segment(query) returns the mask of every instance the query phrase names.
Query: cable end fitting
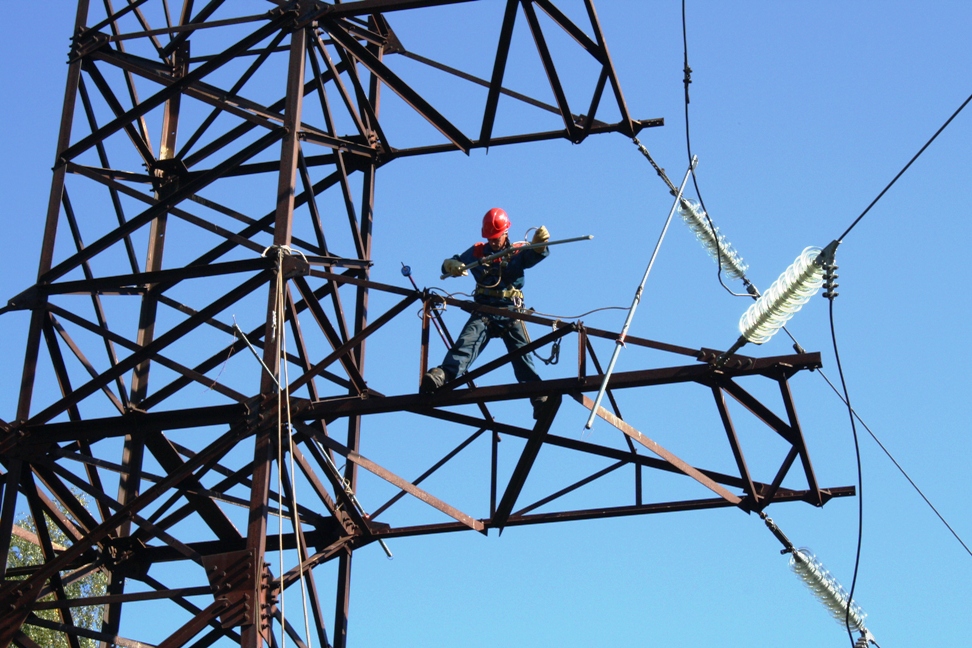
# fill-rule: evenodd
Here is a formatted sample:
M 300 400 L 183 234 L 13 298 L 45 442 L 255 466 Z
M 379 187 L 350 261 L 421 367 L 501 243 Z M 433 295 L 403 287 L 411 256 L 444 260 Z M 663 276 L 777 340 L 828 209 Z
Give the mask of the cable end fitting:
M 835 282 L 839 275 L 835 274 L 838 267 L 835 262 L 835 256 L 836 248 L 840 245 L 840 240 L 834 240 L 823 249 L 814 261 L 815 264 L 824 269 L 824 289 L 822 296 L 831 301 L 838 296 L 836 289 L 840 285 Z
M 740 336 L 730 349 L 725 352 L 718 357 L 715 362 L 715 367 L 720 368 L 724 367 L 729 358 L 747 343 L 746 337 Z

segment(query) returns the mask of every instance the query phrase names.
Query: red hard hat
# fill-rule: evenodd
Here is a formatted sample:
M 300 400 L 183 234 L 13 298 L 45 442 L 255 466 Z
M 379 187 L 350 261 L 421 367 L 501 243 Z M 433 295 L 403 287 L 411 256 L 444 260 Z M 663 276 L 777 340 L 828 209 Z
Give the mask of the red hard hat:
M 487 239 L 492 239 L 499 238 L 510 229 L 510 221 L 506 212 L 500 208 L 492 208 L 484 215 L 482 227 L 482 236 Z

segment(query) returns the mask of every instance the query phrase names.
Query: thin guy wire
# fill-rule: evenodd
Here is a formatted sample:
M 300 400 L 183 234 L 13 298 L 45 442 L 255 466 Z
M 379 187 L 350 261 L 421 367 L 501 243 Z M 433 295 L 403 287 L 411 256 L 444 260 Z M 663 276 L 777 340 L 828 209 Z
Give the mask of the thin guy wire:
M 209 386 L 205 391 L 211 391 L 219 381 L 220 378 L 233 354 L 235 342 L 237 341 L 237 335 L 234 328 L 234 343 L 229 345 L 227 351 L 227 356 L 222 364 L 218 373 Z

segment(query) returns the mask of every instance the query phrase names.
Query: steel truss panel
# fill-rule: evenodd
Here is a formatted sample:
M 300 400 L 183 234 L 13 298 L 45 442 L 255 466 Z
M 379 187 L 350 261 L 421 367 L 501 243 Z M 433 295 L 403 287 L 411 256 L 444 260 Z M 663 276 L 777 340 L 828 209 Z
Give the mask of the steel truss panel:
M 525 385 L 497 383 L 493 372 L 512 358 L 504 355 L 433 395 L 420 395 L 412 383 L 386 395 L 369 387 L 367 376 L 382 372 L 381 359 L 364 363 L 368 339 L 386 328 L 422 339 L 419 375 L 427 368 L 430 324 L 451 341 L 437 308 L 446 303 L 475 312 L 476 304 L 370 281 L 376 170 L 398 158 L 561 138 L 577 143 L 594 134 L 616 132 L 631 137 L 663 120 L 631 118 L 591 0 L 585 25 L 573 22 L 551 0 L 511 0 L 497 9 L 503 17 L 488 80 L 406 49 L 392 28 L 397 12 L 426 10 L 449 0 L 361 0 L 353 2 L 127 2 L 108 16 L 81 0 L 69 63 L 67 88 L 38 279 L 2 309 L 31 311 L 18 407 L 10 423 L 0 421 L 0 541 L 6 554 L 12 533 L 28 534 L 44 553 L 41 564 L 4 571 L 0 594 L 0 647 L 35 645 L 22 630 L 26 624 L 62 632 L 73 647 L 83 638 L 118 646 L 151 645 L 145 637 L 121 636 L 123 616 L 149 614 L 163 601 L 182 611 L 158 646 L 233 644 L 256 647 L 299 636 L 277 607 L 282 590 L 305 586 L 319 645 L 346 646 L 353 551 L 389 538 L 596 518 L 724 507 L 760 512 L 772 503 L 801 500 L 817 506 L 854 488 L 821 488 L 814 474 L 787 382 L 796 372 L 820 366 L 815 354 L 760 359 L 737 357 L 717 368 L 718 353 L 627 336 L 626 342 L 664 355 L 658 366 L 613 375 L 610 393 L 679 383 L 712 395 L 732 452 L 733 473 L 693 464 L 626 422 L 616 407 L 598 412 L 616 431 L 587 441 L 557 435 L 550 427 L 572 398 L 587 407 L 603 376 L 592 340 L 615 340 L 619 334 L 522 313 L 517 318 L 552 328 L 521 353 L 577 336 L 577 375 Z M 399 431 L 446 425 L 453 441 L 416 476 L 388 459 L 362 455 L 362 427 L 373 418 Z M 485 103 L 450 115 L 412 86 L 397 64 L 408 60 L 485 90 Z M 472 510 L 423 484 L 485 444 L 485 509 Z M 542 64 L 555 106 L 503 87 L 516 24 L 527 30 Z M 549 30 L 562 30 L 600 69 L 597 82 L 581 106 L 571 106 L 563 84 L 571 75 L 547 45 Z M 727 407 L 728 394 L 782 446 L 777 469 L 754 475 Z M 575 453 L 591 465 L 586 477 L 553 485 L 539 497 L 529 488 L 550 451 Z M 381 111 L 381 93 L 393 93 L 429 126 L 426 139 L 408 144 Z M 545 131 L 497 130 L 500 103 L 553 114 L 560 125 Z M 631 487 L 590 508 L 560 504 L 618 470 L 630 475 Z M 63 588 L 95 570 L 107 577 L 105 594 L 72 600 Z M 54 544 L 42 523 L 32 535 L 14 524 L 18 509 L 52 521 L 71 545 Z M 325 611 L 315 567 L 337 562 L 333 617 Z M 98 630 L 74 626 L 68 609 L 101 605 L 104 619 Z M 509 413 L 504 404 L 547 395 L 536 423 Z M 767 405 L 742 386 L 753 379 L 777 384 L 781 402 Z M 261 361 L 230 378 L 220 368 L 251 353 Z M 334 193 L 343 207 L 338 218 L 323 215 L 322 200 Z M 397 514 L 406 498 L 422 504 L 419 514 Z M 661 498 L 644 485 L 649 478 L 667 484 Z M 498 472 L 501 455 L 516 465 L 509 477 Z M 270 567 L 270 553 L 285 554 L 287 567 Z M 401 316 L 418 308 L 424 312 L 421 325 Z M 37 616 L 42 610 L 59 610 L 59 622 Z

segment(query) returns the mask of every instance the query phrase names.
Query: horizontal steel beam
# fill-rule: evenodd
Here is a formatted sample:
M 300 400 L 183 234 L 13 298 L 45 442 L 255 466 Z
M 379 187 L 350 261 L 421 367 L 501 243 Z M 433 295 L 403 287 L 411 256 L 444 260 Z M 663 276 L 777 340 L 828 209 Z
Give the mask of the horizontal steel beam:
M 723 498 L 708 498 L 706 499 L 677 501 L 649 504 L 598 508 L 592 509 L 510 516 L 504 524 L 504 528 L 540 524 L 666 513 L 735 507 Z M 465 525 L 458 523 L 443 523 L 391 528 L 375 531 L 373 539 L 430 535 L 470 530 Z M 810 491 L 790 491 L 786 493 L 780 493 L 772 499 L 772 503 L 803 501 L 812 501 L 815 495 Z M 826 501 L 840 497 L 852 497 L 856 495 L 855 486 L 842 486 L 822 490 Z M 486 521 L 486 529 L 497 528 Z
M 415 410 L 520 399 L 552 394 L 569 395 L 586 392 L 595 392 L 600 388 L 601 375 L 488 386 L 429 394 L 415 394 L 366 398 L 354 397 L 341 397 L 310 403 L 293 415 L 304 420 L 332 420 L 343 417 L 392 412 L 405 409 Z M 770 370 L 815 369 L 821 366 L 819 353 L 798 354 L 798 355 L 756 359 L 747 367 L 719 370 L 708 364 L 689 365 L 615 373 L 612 377 L 611 389 L 624 389 L 690 382 L 708 383 L 715 372 L 722 380 L 740 376 L 761 375 Z
M 512 400 L 551 394 L 569 395 L 598 391 L 601 378 L 598 374 L 581 378 L 569 378 L 479 387 L 429 395 L 421 394 L 381 396 L 367 390 L 362 396 L 341 397 L 313 402 L 304 400 L 294 401 L 293 417 L 304 421 L 331 420 L 343 417 L 403 411 L 425 413 L 441 407 Z M 151 430 L 181 429 L 229 423 L 239 418 L 246 410 L 245 405 L 228 405 L 167 412 L 133 413 L 125 416 L 24 426 L 11 425 L 26 435 L 17 444 L 36 445 L 78 440 L 89 441 L 128 434 L 132 429 Z M 707 364 L 690 365 L 616 373 L 612 376 L 611 389 L 621 389 L 689 382 L 708 383 L 716 372 L 721 382 L 739 376 L 760 375 L 773 370 L 781 371 L 813 369 L 822 367 L 819 352 L 751 359 L 750 367 L 718 370 Z
M 329 5 L 315 14 L 315 19 L 326 16 L 333 18 L 367 15 L 374 13 L 380 13 L 416 9 L 468 2 L 472 0 L 358 0 L 339 4 Z

